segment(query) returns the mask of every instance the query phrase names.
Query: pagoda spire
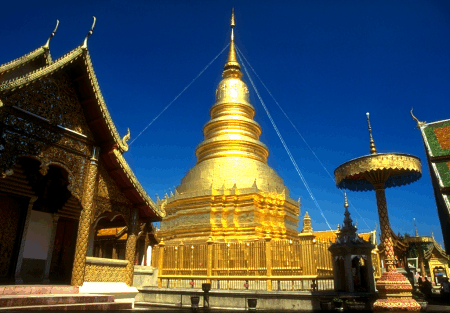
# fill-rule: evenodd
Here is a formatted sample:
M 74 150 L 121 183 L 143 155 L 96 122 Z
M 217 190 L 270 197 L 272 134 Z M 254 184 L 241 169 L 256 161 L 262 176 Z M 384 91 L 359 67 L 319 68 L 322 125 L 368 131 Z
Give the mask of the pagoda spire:
M 235 21 L 234 10 L 233 8 L 232 13 L 230 25 L 231 29 L 231 37 L 229 51 L 227 61 L 225 65 L 224 66 L 224 70 L 222 76 L 224 78 L 230 77 L 234 77 L 238 78 L 242 77 L 242 73 L 240 70 L 240 65 L 237 59 L 234 40 L 234 33 Z
M 344 203 L 345 211 L 344 215 L 345 215 L 344 223 L 343 223 L 344 225 L 342 229 L 342 232 L 356 233 L 356 228 L 353 224 L 353 222 L 351 218 L 350 217 L 350 213 L 348 210 L 349 205 L 348 202 L 346 193 L 344 193 L 345 197 Z
M 368 111 L 366 114 L 367 117 L 368 127 L 370 138 L 370 153 L 373 154 L 377 154 L 377 152 L 373 138 L 372 134 L 372 130 L 370 122 L 369 113 Z

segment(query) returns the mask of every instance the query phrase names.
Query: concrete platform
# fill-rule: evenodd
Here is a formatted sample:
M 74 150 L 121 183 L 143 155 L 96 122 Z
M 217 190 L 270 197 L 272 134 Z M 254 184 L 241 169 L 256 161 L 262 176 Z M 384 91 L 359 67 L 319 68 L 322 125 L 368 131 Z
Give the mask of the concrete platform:
M 252 298 L 258 299 L 257 308 L 263 310 L 286 310 L 313 311 L 321 309 L 320 300 L 327 299 L 331 300 L 340 294 L 332 292 L 271 291 L 235 290 L 218 290 L 214 289 L 209 292 L 209 305 L 211 309 L 220 310 L 228 310 L 232 309 L 239 310 L 247 310 L 247 299 Z M 137 306 L 142 307 L 147 305 L 152 306 L 163 306 L 175 308 L 191 308 L 191 296 L 200 296 L 199 307 L 203 306 L 203 301 L 204 292 L 200 289 L 174 289 L 151 287 L 139 287 L 139 292 L 135 300 Z M 354 296 L 359 297 L 371 298 L 374 294 L 364 293 L 359 293 Z

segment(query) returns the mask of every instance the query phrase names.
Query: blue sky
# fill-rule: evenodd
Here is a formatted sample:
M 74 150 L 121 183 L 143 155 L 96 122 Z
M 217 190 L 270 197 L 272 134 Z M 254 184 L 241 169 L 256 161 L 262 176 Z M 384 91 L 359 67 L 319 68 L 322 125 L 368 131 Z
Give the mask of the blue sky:
M 95 33 L 89 38 L 88 46 L 101 89 L 113 119 L 121 135 L 130 127 L 132 139 L 228 44 L 230 11 L 234 6 L 236 17 L 236 43 L 330 173 L 343 162 L 370 153 L 365 113 L 370 111 L 374 138 L 379 152 L 400 152 L 419 156 L 423 163 L 423 177 L 411 185 L 390 189 L 386 192 L 391 224 L 396 233 L 414 233 L 413 218 L 417 220 L 419 233 L 427 236 L 433 230 L 438 243 L 443 241 L 421 136 L 409 114 L 412 106 L 418 119 L 430 122 L 450 118 L 448 104 L 450 81 L 450 1 L 312 1 L 135 1 L 126 3 L 118 1 L 79 1 L 69 4 L 59 1 L 8 2 L 2 5 L 3 16 L 0 20 L 0 64 L 9 61 L 43 45 L 58 19 L 61 25 L 50 46 L 53 58 L 57 58 L 81 44 L 91 25 L 93 14 L 98 18 Z M 226 57 L 223 53 L 178 100 L 135 141 L 125 156 L 149 195 L 169 193 L 196 162 L 195 147 L 203 140 L 202 127 L 210 119 L 208 114 Z M 343 197 L 323 168 L 293 129 L 262 86 L 257 84 L 263 98 L 332 228 L 343 221 Z M 250 100 L 256 108 L 256 120 L 262 127 L 261 139 L 270 149 L 269 163 L 283 178 L 294 199 L 302 197 L 302 215 L 308 210 L 314 230 L 326 230 L 327 226 L 291 163 L 254 92 Z M 361 231 L 373 229 L 378 221 L 374 192 L 349 192 L 348 196 L 353 205 L 350 210 Z

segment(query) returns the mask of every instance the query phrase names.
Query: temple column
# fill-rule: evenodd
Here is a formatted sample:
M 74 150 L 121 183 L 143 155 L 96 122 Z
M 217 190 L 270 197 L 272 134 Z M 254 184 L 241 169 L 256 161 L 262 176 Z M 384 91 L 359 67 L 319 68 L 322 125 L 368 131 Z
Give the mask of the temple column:
M 80 216 L 77 236 L 75 254 L 72 273 L 71 285 L 76 286 L 82 286 L 84 281 L 85 267 L 89 238 L 91 222 L 95 206 L 94 199 L 98 174 L 98 161 L 99 149 L 98 147 L 94 147 L 88 170 L 87 177 L 85 181 L 82 199 L 82 210 Z
M 133 207 L 130 211 L 129 229 L 128 234 L 126 245 L 126 249 L 125 258 L 128 262 L 126 269 L 126 282 L 128 286 L 132 286 L 133 280 L 134 271 L 134 267 L 136 252 L 136 246 L 139 229 L 138 225 L 139 213 L 138 208 Z
M 15 284 L 23 284 L 23 279 L 22 279 L 20 274 L 23 260 L 23 256 L 26 239 L 27 234 L 30 221 L 31 217 L 32 208 L 34 204 L 34 202 L 39 198 L 35 196 L 32 196 L 29 201 L 29 205 L 28 205 L 26 217 L 23 231 L 21 243 L 18 255 L 15 272 Z
M 49 275 L 51 264 L 53 254 L 53 250 L 55 241 L 56 233 L 58 224 L 59 216 L 58 214 L 53 214 L 53 226 L 51 236 L 49 242 L 49 244 L 47 258 L 45 266 L 43 283 L 46 284 L 50 284 Z

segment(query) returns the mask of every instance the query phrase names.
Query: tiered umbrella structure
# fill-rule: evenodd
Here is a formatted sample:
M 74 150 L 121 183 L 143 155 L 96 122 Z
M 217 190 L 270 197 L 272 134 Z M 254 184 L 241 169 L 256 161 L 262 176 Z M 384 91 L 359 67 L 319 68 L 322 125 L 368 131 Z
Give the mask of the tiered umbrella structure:
M 417 180 L 421 177 L 421 164 L 420 159 L 412 155 L 396 153 L 377 153 L 370 124 L 369 113 L 367 113 L 367 117 L 370 137 L 370 154 L 349 161 L 338 166 L 334 172 L 337 187 L 354 191 L 366 191 L 375 190 L 382 238 L 386 252 L 385 262 L 386 272 L 382 274 L 376 285 L 379 293 L 379 297 L 374 304 L 374 310 L 397 311 L 420 311 L 420 306 L 412 297 L 412 287 L 407 278 L 396 270 L 396 260 L 394 254 L 392 232 L 389 221 L 385 193 L 385 188 L 400 186 L 411 183 Z

